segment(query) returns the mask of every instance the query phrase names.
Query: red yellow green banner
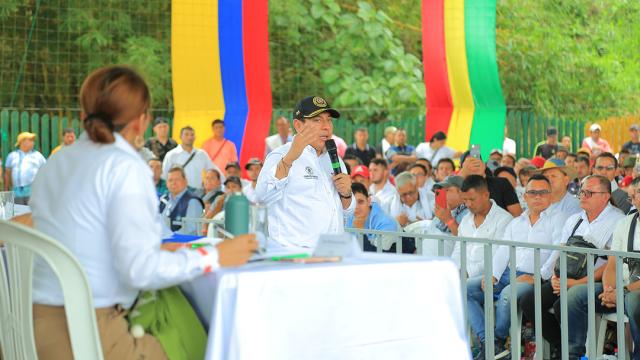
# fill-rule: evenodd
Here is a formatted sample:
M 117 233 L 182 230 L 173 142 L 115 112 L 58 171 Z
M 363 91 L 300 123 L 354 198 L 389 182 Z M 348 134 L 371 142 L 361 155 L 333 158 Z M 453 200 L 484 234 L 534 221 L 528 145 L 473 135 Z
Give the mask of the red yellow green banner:
M 506 107 L 500 83 L 496 55 L 495 29 L 496 13 L 496 0 L 422 0 L 423 57 L 425 85 L 427 94 L 426 138 L 428 139 L 437 131 L 447 132 L 449 146 L 461 151 L 468 149 L 471 144 L 480 144 L 483 156 L 488 157 L 489 152 L 493 149 L 502 147 Z

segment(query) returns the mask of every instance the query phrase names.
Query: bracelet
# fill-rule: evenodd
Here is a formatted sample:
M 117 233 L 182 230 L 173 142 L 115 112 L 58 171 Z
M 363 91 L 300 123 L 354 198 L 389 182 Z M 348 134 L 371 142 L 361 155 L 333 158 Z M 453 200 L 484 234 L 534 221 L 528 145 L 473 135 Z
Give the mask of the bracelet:
M 284 166 L 288 168 L 291 168 L 292 166 L 292 164 L 287 164 L 284 159 L 284 158 L 285 157 L 281 158 L 281 161 Z
M 450 219 L 446 222 L 446 225 L 449 227 L 451 227 L 455 222 L 456 224 L 455 219 L 456 218 L 452 218 Z
M 343 195 L 339 193 L 339 197 L 343 199 L 348 199 L 352 198 L 352 194 L 350 194 L 347 196 L 343 196 Z

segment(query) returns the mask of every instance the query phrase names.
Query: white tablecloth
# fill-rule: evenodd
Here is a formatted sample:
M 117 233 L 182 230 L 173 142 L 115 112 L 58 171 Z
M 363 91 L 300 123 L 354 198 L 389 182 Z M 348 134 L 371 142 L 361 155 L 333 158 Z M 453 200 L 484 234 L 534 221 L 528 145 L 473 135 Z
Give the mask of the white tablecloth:
M 228 270 L 202 277 L 183 285 L 183 289 L 203 318 L 210 319 L 206 359 L 469 359 L 470 355 L 465 333 L 458 271 L 451 261 L 438 258 L 427 259 L 408 255 L 368 254 L 361 258 L 349 259 L 337 264 L 295 264 L 253 263 L 241 268 Z

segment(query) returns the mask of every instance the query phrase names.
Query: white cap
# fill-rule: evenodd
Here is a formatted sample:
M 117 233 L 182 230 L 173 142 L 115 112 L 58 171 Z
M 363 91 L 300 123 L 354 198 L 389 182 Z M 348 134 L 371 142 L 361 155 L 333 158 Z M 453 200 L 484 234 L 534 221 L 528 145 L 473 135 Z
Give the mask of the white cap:
M 590 126 L 589 131 L 593 132 L 594 131 L 601 130 L 601 126 L 599 124 L 595 123 Z

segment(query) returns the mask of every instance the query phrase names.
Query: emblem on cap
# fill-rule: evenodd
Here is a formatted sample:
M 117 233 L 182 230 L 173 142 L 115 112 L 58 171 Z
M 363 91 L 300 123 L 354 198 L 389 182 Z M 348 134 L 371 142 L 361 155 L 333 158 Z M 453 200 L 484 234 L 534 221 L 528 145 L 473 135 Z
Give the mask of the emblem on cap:
M 327 107 L 327 103 L 326 102 L 323 98 L 317 96 L 313 98 L 312 101 L 314 104 L 315 105 L 319 107 Z

